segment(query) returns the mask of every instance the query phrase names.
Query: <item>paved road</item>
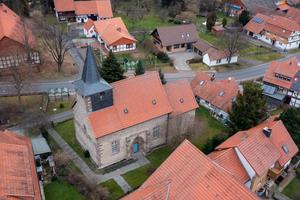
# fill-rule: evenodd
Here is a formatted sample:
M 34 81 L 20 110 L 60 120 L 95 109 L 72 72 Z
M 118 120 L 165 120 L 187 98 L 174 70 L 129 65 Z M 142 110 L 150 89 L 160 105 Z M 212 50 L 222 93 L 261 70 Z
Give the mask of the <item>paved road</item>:
M 239 70 L 229 72 L 221 73 L 216 73 L 216 79 L 225 79 L 229 77 L 234 77 L 238 81 L 253 80 L 259 78 L 263 76 L 269 64 L 269 63 L 259 65 Z M 24 87 L 22 90 L 22 94 L 40 93 L 47 92 L 52 88 L 65 87 L 70 89 L 74 89 L 74 85 L 72 84 L 73 80 L 78 79 L 79 75 L 74 77 L 70 80 L 60 81 L 46 81 L 35 83 L 24 83 Z M 181 71 L 177 73 L 165 73 L 165 77 L 168 82 L 172 82 L 177 80 L 184 79 L 191 80 L 195 76 L 195 72 L 191 71 Z M 16 90 L 13 85 L 5 83 L 0 84 L 0 96 L 16 95 Z M 78 49 L 73 49 L 70 53 L 79 68 L 81 73 L 84 60 L 83 62 L 82 56 Z M 279 59 L 280 61 L 285 60 L 291 57 L 295 56 L 300 60 L 300 53 L 296 53 L 298 54 L 289 55 L 285 58 Z

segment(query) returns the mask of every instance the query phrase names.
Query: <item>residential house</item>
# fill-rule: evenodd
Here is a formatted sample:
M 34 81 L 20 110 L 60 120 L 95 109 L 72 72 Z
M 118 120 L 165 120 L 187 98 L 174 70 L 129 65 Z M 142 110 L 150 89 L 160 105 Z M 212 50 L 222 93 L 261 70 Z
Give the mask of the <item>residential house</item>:
M 289 6 L 299 7 L 300 3 L 300 1 L 298 0 L 286 0 L 287 4 L 291 5 Z
M 0 132 L 0 181 L 0 199 L 3 200 L 19 199 L 34 200 L 42 200 L 40 189 L 39 182 L 37 175 L 33 151 L 30 139 L 23 136 L 19 136 L 12 132 L 8 131 Z
M 300 25 L 295 21 L 293 19 L 282 16 L 277 15 L 269 16 L 262 14 L 257 14 L 245 25 L 244 29 L 248 35 L 254 38 L 262 41 L 279 49 L 283 50 L 287 50 L 299 48 L 300 42 Z
M 73 0 L 54 0 L 55 11 L 57 20 L 59 22 L 71 22 L 84 23 L 88 21 L 88 19 L 96 20 L 100 20 L 109 18 L 113 17 L 113 14 L 110 0 L 83 0 L 79 1 Z
M 300 9 L 292 7 L 289 7 L 285 15 L 285 17 L 286 17 L 295 21 L 299 24 L 300 24 Z
M 89 20 L 84 25 L 84 34 L 88 37 L 96 37 L 98 40 L 104 47 L 107 51 L 118 52 L 131 51 L 136 49 L 136 44 L 137 40 L 129 33 L 124 23 L 120 17 L 116 17 L 116 18 L 107 19 L 99 21 L 95 21 Z
M 146 73 L 146 74 L 122 80 L 109 84 L 100 76 L 97 70 L 98 67 L 93 54 L 92 48 L 88 46 L 86 59 L 81 79 L 75 82 L 75 86 L 77 91 L 77 101 L 73 108 L 74 112 L 74 120 L 77 140 L 85 150 L 88 150 L 93 161 L 101 168 L 105 167 L 123 160 L 133 158 L 136 154 L 141 153 L 146 154 L 154 148 L 163 144 L 173 137 L 179 128 L 178 134 L 183 134 L 187 131 L 191 130 L 194 122 L 195 114 L 195 109 L 198 107 L 191 89 L 187 81 L 174 82 L 170 85 L 163 86 L 157 72 Z M 177 120 L 179 124 L 174 124 Z M 172 130 L 174 126 L 176 130 Z
M 279 62 L 280 61 L 273 61 L 269 66 L 264 76 L 263 80 L 264 86 L 263 84 L 263 89 L 264 89 L 263 93 L 267 100 L 270 104 L 279 105 L 285 103 L 297 108 L 300 108 L 300 67 L 299 60 L 295 57 L 288 60 Z
M 235 54 L 231 56 L 231 58 L 230 59 L 229 53 L 226 52 L 226 50 L 220 50 L 203 40 L 199 39 L 196 43 L 193 44 L 193 50 L 194 52 L 202 57 L 202 62 L 210 67 L 235 63 L 239 62 L 238 61 L 238 54 Z
M 153 39 L 153 43 L 157 49 L 158 50 L 162 52 L 168 53 L 179 52 L 188 50 L 192 50 L 192 44 L 196 42 L 199 39 L 197 30 L 195 25 L 193 24 L 185 24 L 183 25 L 172 26 L 166 27 L 160 27 L 154 30 L 151 34 Z
M 227 80 L 215 80 L 214 77 L 207 74 L 203 72 L 198 72 L 193 80 L 192 79 L 191 86 L 197 101 L 199 104 L 209 109 L 213 114 L 217 118 L 223 121 L 227 121 L 229 117 L 229 111 L 231 110 L 232 104 L 239 92 L 239 87 L 237 83 L 234 78 L 230 78 Z
M 238 181 L 248 187 L 251 191 L 259 193 L 261 195 L 273 185 L 275 180 L 279 180 L 286 176 L 288 169 L 292 167 L 291 159 L 297 154 L 298 150 L 296 145 L 282 122 L 283 121 L 274 121 L 274 119 L 270 119 L 257 126 L 245 131 L 239 131 L 224 142 L 216 147 L 215 151 L 208 155 L 212 160 L 231 174 Z
M 216 200 L 231 200 L 235 199 L 252 200 L 258 200 L 258 197 L 248 189 L 233 178 L 228 172 L 218 165 L 205 155 L 197 148 L 187 140 L 184 140 L 177 148 L 161 165 L 138 189 L 122 198 L 122 200 L 135 200 L 146 199 L 153 200 L 157 199 L 180 200 L 190 199 L 205 200 L 211 199 Z
M 4 4 L 0 2 L 0 69 L 4 69 L 8 68 L 12 66 L 17 66 L 21 63 L 28 60 L 30 57 L 32 64 L 40 64 L 40 59 L 39 52 L 34 49 L 35 41 L 32 32 L 25 26 L 20 17 Z M 30 53 L 28 50 L 28 45 L 30 48 Z
M 243 10 L 246 10 L 253 14 L 255 14 L 259 12 L 266 14 L 275 11 L 277 7 L 278 6 L 286 2 L 284 1 L 286 0 L 232 0 L 234 1 L 230 1 L 229 5 L 226 7 L 229 7 L 229 11 L 232 16 L 241 14 Z

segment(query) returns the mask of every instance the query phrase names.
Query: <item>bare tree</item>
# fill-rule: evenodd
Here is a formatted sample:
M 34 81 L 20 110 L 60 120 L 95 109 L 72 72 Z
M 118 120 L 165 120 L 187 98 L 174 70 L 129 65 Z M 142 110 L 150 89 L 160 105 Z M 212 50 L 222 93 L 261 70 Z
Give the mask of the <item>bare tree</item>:
M 14 86 L 17 91 L 18 101 L 19 105 L 23 104 L 22 103 L 21 98 L 21 92 L 23 88 L 23 80 L 22 73 L 19 68 L 20 61 L 23 59 L 18 55 L 14 55 L 13 57 L 15 57 L 10 61 L 12 62 L 10 67 L 9 68 L 13 78 L 13 82 Z
M 57 64 L 57 71 L 60 72 L 62 68 L 66 53 L 72 48 L 74 47 L 72 40 L 75 37 L 65 28 L 66 27 L 59 24 L 53 24 L 45 23 L 44 20 L 38 20 L 37 23 L 38 27 L 37 30 L 40 30 L 38 34 L 42 41 L 43 46 L 49 51 L 52 57 Z
M 225 33 L 224 34 L 221 38 L 219 42 L 221 47 L 222 47 L 227 57 L 228 65 L 231 61 L 232 57 L 238 53 L 241 49 L 245 47 L 246 43 L 244 42 L 242 38 L 242 34 L 241 30 L 232 30 L 234 31 L 229 31 Z

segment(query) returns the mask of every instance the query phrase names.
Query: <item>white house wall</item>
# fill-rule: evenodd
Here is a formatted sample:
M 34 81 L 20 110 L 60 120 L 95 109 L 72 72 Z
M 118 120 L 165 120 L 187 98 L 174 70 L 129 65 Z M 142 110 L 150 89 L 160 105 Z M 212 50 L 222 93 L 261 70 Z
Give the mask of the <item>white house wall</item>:
M 209 67 L 221 65 L 225 65 L 228 64 L 227 58 L 223 58 L 219 60 L 221 62 L 217 62 L 217 60 L 211 60 L 208 54 L 205 54 L 203 57 L 203 63 L 209 66 Z M 230 63 L 237 63 L 238 61 L 238 56 L 232 56 Z
M 89 38 L 91 38 L 96 37 L 96 33 L 94 29 L 94 26 L 93 26 L 89 29 L 88 30 L 84 28 L 83 31 L 84 29 L 84 35 Z
M 235 152 L 236 152 L 238 157 L 241 162 L 241 163 L 246 171 L 251 180 L 255 177 L 255 172 L 254 170 L 246 159 L 239 150 L 238 148 L 234 148 Z

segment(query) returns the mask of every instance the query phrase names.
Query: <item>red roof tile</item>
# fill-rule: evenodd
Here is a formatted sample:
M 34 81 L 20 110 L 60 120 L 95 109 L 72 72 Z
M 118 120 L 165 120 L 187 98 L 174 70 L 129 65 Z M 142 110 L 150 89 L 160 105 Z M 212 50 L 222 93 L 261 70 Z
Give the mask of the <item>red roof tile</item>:
M 88 20 L 83 26 L 84 29 L 88 31 L 90 29 L 94 26 L 94 21 L 90 19 L 88 19 Z
M 4 4 L 0 2 L 0 40 L 1 40 L 6 37 L 22 44 L 24 44 L 24 27 L 19 16 L 10 9 Z M 31 31 L 27 28 L 25 29 L 29 36 L 29 45 L 33 45 L 34 42 L 34 38 Z
M 186 139 L 146 181 L 140 188 L 123 198 L 123 200 L 136 200 L 140 199 L 157 200 L 163 200 L 167 199 L 172 200 L 198 199 L 199 200 L 223 200 L 244 199 L 242 200 L 259 199 L 253 194 L 247 188 L 234 179 L 223 169 L 214 163 L 198 149 L 188 141 Z
M 244 28 L 247 30 L 257 34 L 261 33 L 264 30 L 275 35 L 272 37 L 274 37 L 280 36 L 279 37 L 275 39 L 280 39 L 280 37 L 287 39 L 291 34 L 292 32 L 300 30 L 300 26 L 297 22 L 292 19 L 282 16 L 277 15 L 267 16 L 263 14 L 258 14 L 253 17 L 253 19 L 248 22 Z M 261 23 L 257 23 L 256 20 L 258 19 L 262 19 Z
M 291 59 L 284 61 L 280 62 L 276 61 L 273 61 L 270 65 L 265 74 L 263 81 L 266 82 L 282 87 L 290 90 L 293 84 L 293 80 L 298 72 L 300 71 L 300 66 L 298 65 L 298 61 L 299 62 L 297 58 L 291 58 Z M 276 73 L 279 74 L 283 75 L 287 77 L 291 78 L 291 81 L 280 79 L 276 77 L 275 76 Z
M 234 100 L 237 95 L 239 91 L 238 83 L 236 82 L 234 78 L 232 78 L 229 80 L 215 80 L 211 81 L 211 77 L 207 74 L 203 72 L 199 72 L 192 81 L 191 84 L 194 95 L 199 97 L 207 101 L 218 108 L 227 112 L 231 109 L 232 105 L 232 101 Z M 222 91 L 222 96 L 221 94 Z
M 221 167 L 225 169 L 228 173 L 232 175 L 235 179 L 243 184 L 245 184 L 250 178 L 242 164 L 241 164 L 239 159 L 234 149 L 232 148 L 224 150 L 216 151 L 215 151 L 209 154 L 208 157 L 209 157 L 216 163 Z M 237 164 L 232 164 L 235 163 Z
M 130 43 L 135 42 L 136 42 L 136 40 L 128 31 L 123 21 L 120 17 L 115 17 L 117 18 L 113 18 L 104 20 L 96 21 L 94 22 L 95 28 L 96 31 L 101 38 L 103 40 L 104 40 L 107 45 L 112 45 L 118 41 L 122 39 L 125 39 L 130 41 Z
M 165 85 L 165 89 L 170 103 L 173 110 L 170 116 L 175 116 L 195 109 L 199 107 L 194 97 L 194 95 L 191 89 L 189 82 L 185 80 L 181 80 L 181 81 L 174 82 L 172 83 L 168 83 Z
M 36 200 L 40 200 L 41 198 L 38 179 L 37 177 L 35 165 L 34 156 L 31 144 L 30 139 L 20 136 L 8 131 L 0 132 L 0 181 L 0 199 L 6 200 L 13 199 Z
M 55 9 L 57 12 L 61 12 L 74 11 L 78 15 L 93 14 L 97 14 L 101 17 L 109 18 L 113 17 L 112 9 L 110 0 L 92 0 L 84 1 L 64 0 L 54 0 Z
M 246 131 L 241 131 L 232 136 L 223 143 L 215 149 L 218 150 L 233 148 L 237 148 L 243 155 L 255 171 L 259 176 L 263 175 L 278 161 L 282 166 L 294 156 L 295 156 L 298 151 L 298 149 L 281 121 L 275 121 L 269 120 L 261 124 Z M 263 128 L 267 127 L 272 129 L 272 134 L 270 138 L 266 137 L 263 132 Z M 285 145 L 289 151 L 287 155 L 283 149 L 282 145 Z

